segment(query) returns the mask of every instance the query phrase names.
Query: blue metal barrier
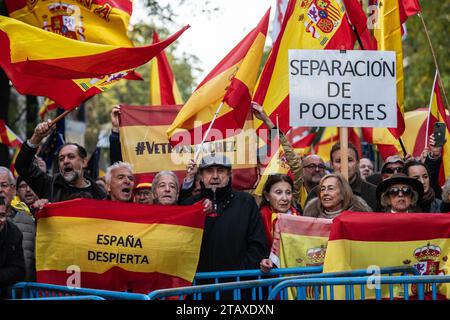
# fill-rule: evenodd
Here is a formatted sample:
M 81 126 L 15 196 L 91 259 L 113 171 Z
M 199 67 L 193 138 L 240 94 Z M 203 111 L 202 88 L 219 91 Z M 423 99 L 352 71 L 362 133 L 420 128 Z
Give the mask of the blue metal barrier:
M 270 270 L 276 272 L 275 278 L 270 278 L 254 280 L 240 281 L 239 278 L 256 272 L 258 270 L 235 271 L 231 271 L 207 273 L 200 275 L 206 279 L 213 279 L 217 281 L 222 278 L 226 278 L 233 274 L 239 277 L 237 281 L 233 282 L 217 283 L 206 285 L 200 285 L 167 289 L 156 290 L 148 294 L 150 299 L 163 299 L 169 297 L 174 297 L 181 300 L 186 298 L 186 295 L 192 295 L 192 300 L 202 300 L 204 294 L 214 294 L 214 300 L 220 300 L 222 293 L 232 291 L 232 300 L 242 300 L 242 290 L 246 289 L 250 290 L 250 299 L 254 301 L 259 300 L 263 300 L 267 298 L 267 294 L 271 292 L 273 286 L 288 279 L 303 279 L 322 278 L 345 277 L 351 276 L 356 277 L 366 276 L 371 274 L 365 269 L 330 273 L 302 274 L 294 276 L 284 277 L 279 277 L 279 275 L 292 274 L 288 269 Z M 388 275 L 399 274 L 406 275 L 411 274 L 415 275 L 419 273 L 415 268 L 406 266 L 397 267 L 381 268 L 379 273 Z
M 388 299 L 393 300 L 400 297 L 394 297 L 393 285 L 401 285 L 403 288 L 403 300 L 410 300 L 409 290 L 413 284 L 417 293 L 416 295 L 418 300 L 425 300 L 425 286 L 429 287 L 432 300 L 436 300 L 438 291 L 437 284 L 446 283 L 450 283 L 450 276 L 425 276 L 416 275 L 412 276 L 382 276 L 375 279 L 372 277 L 355 277 L 300 279 L 289 279 L 278 283 L 270 292 L 268 298 L 270 300 L 279 299 L 283 300 L 286 299 L 286 288 L 297 288 L 297 300 L 306 300 L 306 292 L 307 288 L 313 292 L 315 300 L 335 300 L 336 290 L 344 289 L 345 300 L 355 300 L 355 295 L 359 294 L 359 300 L 366 300 L 366 286 L 370 284 L 374 285 L 375 295 L 374 299 L 379 300 L 383 298 L 382 289 L 388 285 L 389 295 Z M 373 284 L 374 280 L 376 280 L 376 284 Z M 340 285 L 340 288 L 335 287 Z
M 45 300 L 43 301 L 50 300 L 107 300 L 103 298 L 98 296 L 90 295 L 83 295 L 81 296 L 62 296 L 52 297 L 36 298 L 20 299 L 23 300 L 40 300 L 38 301 Z
M 8 297 L 11 299 L 24 299 L 47 298 L 54 298 L 76 296 L 96 296 L 110 300 L 149 300 L 148 296 L 144 294 L 132 293 L 113 291 L 84 288 L 75 288 L 57 285 L 29 282 L 20 282 L 8 288 Z

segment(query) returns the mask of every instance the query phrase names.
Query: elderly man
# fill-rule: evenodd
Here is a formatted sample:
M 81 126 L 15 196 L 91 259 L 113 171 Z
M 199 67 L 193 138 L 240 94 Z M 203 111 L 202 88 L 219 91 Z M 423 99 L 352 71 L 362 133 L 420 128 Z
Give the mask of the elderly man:
M 84 194 L 95 199 L 102 199 L 106 198 L 105 192 L 89 177 L 84 175 L 83 169 L 87 164 L 87 154 L 85 149 L 77 144 L 73 143 L 67 143 L 62 146 L 58 153 L 58 157 L 59 173 L 55 174 L 53 177 L 42 171 L 34 162 L 35 155 L 38 147 L 42 140 L 51 133 L 52 127 L 49 122 L 44 122 L 37 125 L 31 138 L 23 143 L 17 158 L 15 167 L 17 171 L 38 196 L 40 198 L 48 199 L 51 202 L 57 202 L 71 199 Z
M 108 199 L 115 201 L 127 202 L 131 202 L 133 198 L 133 192 L 135 180 L 130 163 L 120 161 L 108 167 L 105 176 L 106 186 L 106 190 L 108 194 Z
M 11 206 L 11 201 L 16 193 L 15 185 L 16 183 L 11 171 L 5 167 L 0 167 L 0 198 L 3 203 L 8 219 L 16 225 L 23 235 L 21 238 L 22 240 L 21 251 L 23 247 L 23 253 L 25 261 L 26 273 L 26 281 L 35 281 L 36 277 L 35 262 L 35 243 L 36 231 L 34 219 L 25 212 L 17 210 Z
M 8 211 L 4 196 L 0 198 L 0 289 L 7 287 L 17 282 L 24 280 L 25 274 L 25 269 L 24 254 L 22 246 L 23 237 L 22 233 L 15 224 L 7 219 Z M 7 182 L 3 182 L 0 183 L 1 192 L 7 191 L 12 186 Z
M 354 194 L 359 196 L 364 199 L 369 206 L 375 211 L 379 208 L 377 201 L 376 194 L 376 186 L 363 180 L 359 174 L 359 156 L 357 150 L 353 145 L 349 143 L 348 146 L 348 180 Z M 336 172 L 340 172 L 341 166 L 341 152 L 340 143 L 336 143 L 338 144 L 333 145 L 330 152 L 330 160 L 332 168 Z M 316 186 L 308 195 L 307 203 L 311 199 L 317 197 L 319 191 Z
M 318 185 L 321 179 L 326 173 L 325 171 L 326 167 L 321 157 L 313 154 L 314 155 L 308 155 L 304 157 L 301 163 L 302 180 L 303 180 L 301 191 L 302 193 L 300 197 L 300 204 L 304 209 L 308 193 Z
M 36 194 L 24 180 L 19 176 L 17 179 L 16 187 L 17 191 L 17 194 L 20 200 L 21 201 L 27 206 L 31 214 L 34 216 L 36 210 L 37 209 L 33 206 L 35 202 L 39 200 L 39 198 Z
M 383 181 L 393 176 L 394 174 L 402 172 L 405 164 L 404 160 L 399 156 L 397 155 L 393 155 L 388 157 L 387 157 L 382 167 L 381 171 L 382 179 Z
M 208 155 L 203 158 L 199 166 L 201 194 L 186 199 L 182 204 L 192 204 L 203 198 L 210 199 L 213 203 L 213 212 L 209 213 L 206 217 L 199 262 L 197 271 L 218 271 L 238 269 L 254 269 L 259 267 L 259 262 L 269 254 L 262 219 L 257 205 L 253 197 L 249 193 L 235 191 L 231 187 L 231 180 L 232 168 L 230 160 L 222 155 Z
M 144 204 L 153 204 L 153 200 L 152 183 L 148 182 L 141 182 L 135 187 L 134 196 L 134 202 Z
M 155 175 L 152 184 L 152 189 L 154 204 L 167 205 L 175 205 L 178 203 L 179 189 L 179 183 L 178 178 L 174 172 L 170 171 L 162 171 Z

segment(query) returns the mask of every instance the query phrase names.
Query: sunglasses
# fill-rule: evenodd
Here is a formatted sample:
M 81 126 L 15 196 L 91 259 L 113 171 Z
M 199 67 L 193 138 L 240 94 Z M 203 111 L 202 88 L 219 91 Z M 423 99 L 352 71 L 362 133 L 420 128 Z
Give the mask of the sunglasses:
M 391 174 L 402 172 L 403 168 L 401 167 L 398 167 L 394 168 L 387 168 L 383 171 L 386 173 Z
M 315 165 L 317 164 L 310 164 L 305 166 L 302 168 L 307 168 L 311 170 L 317 170 L 315 169 L 324 170 L 326 168 L 325 165 L 321 164 Z
M 401 193 L 406 196 L 410 196 L 412 194 L 412 190 L 410 187 L 404 186 L 406 187 L 397 188 L 399 187 L 394 187 L 390 189 L 389 188 L 388 194 L 391 196 L 397 196 Z

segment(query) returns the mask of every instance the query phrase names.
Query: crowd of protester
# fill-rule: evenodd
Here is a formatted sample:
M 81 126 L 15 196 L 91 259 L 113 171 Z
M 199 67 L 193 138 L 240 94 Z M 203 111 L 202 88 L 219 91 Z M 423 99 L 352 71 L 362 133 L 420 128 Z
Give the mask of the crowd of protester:
M 67 143 L 61 146 L 57 155 L 57 174 L 50 174 L 44 164 L 36 157 L 37 148 L 53 129 L 49 122 L 40 123 L 35 129 L 34 134 L 22 145 L 15 167 L 19 175 L 16 179 L 8 168 L 0 166 L 0 289 L 22 280 L 36 281 L 35 250 L 36 228 L 35 214 L 46 204 L 81 198 L 87 198 L 109 201 L 134 202 L 144 205 L 189 205 L 202 201 L 204 208 L 205 222 L 199 262 L 197 271 L 217 271 L 260 268 L 266 272 L 278 264 L 270 255 L 273 242 L 279 240 L 274 228 L 273 213 L 333 219 L 344 211 L 392 213 L 447 213 L 450 209 L 450 179 L 441 187 L 438 180 L 443 148 L 435 148 L 433 137 L 420 158 L 393 156 L 386 158 L 379 172 L 375 172 L 373 162 L 367 158 L 361 158 L 356 148 L 350 143 L 348 150 L 348 180 L 341 175 L 341 147 L 338 142 L 331 148 L 330 163 L 326 164 L 320 156 L 311 154 L 301 157 L 294 150 L 283 132 L 279 131 L 260 105 L 252 102 L 252 109 L 255 116 L 264 122 L 270 131 L 279 135 L 291 173 L 269 175 L 264 186 L 261 198 L 250 192 L 237 191 L 232 188 L 232 164 L 226 156 L 212 154 L 202 157 L 198 166 L 193 159 L 187 164 L 185 178 L 180 182 L 175 172 L 161 171 L 150 181 L 136 181 L 131 164 L 123 162 L 120 145 L 119 122 L 120 107 L 114 107 L 111 114 L 112 127 L 110 149 L 111 165 L 107 168 L 105 176 L 94 180 L 86 174 L 87 152 L 83 147 L 75 143 Z

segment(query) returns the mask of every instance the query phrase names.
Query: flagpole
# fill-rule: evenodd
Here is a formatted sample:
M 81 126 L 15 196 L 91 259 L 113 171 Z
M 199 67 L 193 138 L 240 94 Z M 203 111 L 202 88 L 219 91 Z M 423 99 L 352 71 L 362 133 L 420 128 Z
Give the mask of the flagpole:
M 66 110 L 61 114 L 54 119 L 49 123 L 49 127 L 53 126 L 55 124 L 70 113 L 77 108 L 74 108 L 70 110 Z
M 206 139 L 209 134 L 210 130 L 211 130 L 214 123 L 217 118 L 218 114 L 219 114 L 224 102 L 222 101 L 217 109 L 209 126 L 204 136 L 200 145 L 200 147 L 194 156 L 194 160 L 196 163 L 198 159 L 197 159 L 199 154 L 202 149 L 203 145 L 206 140 Z
M 340 143 L 341 165 L 340 172 L 348 182 L 349 177 L 348 174 L 348 128 L 346 127 L 341 127 L 339 128 L 340 138 Z
M 444 96 L 447 108 L 450 111 L 449 103 L 448 102 L 444 87 L 442 82 L 438 65 L 437 60 L 434 49 L 432 45 L 431 39 L 429 35 L 429 33 L 422 15 L 420 11 L 417 15 L 418 15 L 422 22 L 427 39 L 430 47 L 433 58 L 436 68 L 437 74 L 439 75 L 438 79 L 442 92 Z M 433 89 L 434 91 L 434 87 L 433 85 Z
M 438 74 L 438 72 L 436 69 L 435 77 L 434 79 L 430 97 L 429 108 L 428 112 L 426 129 L 425 138 L 425 148 L 427 147 L 428 141 L 428 134 L 431 110 L 435 86 Z

